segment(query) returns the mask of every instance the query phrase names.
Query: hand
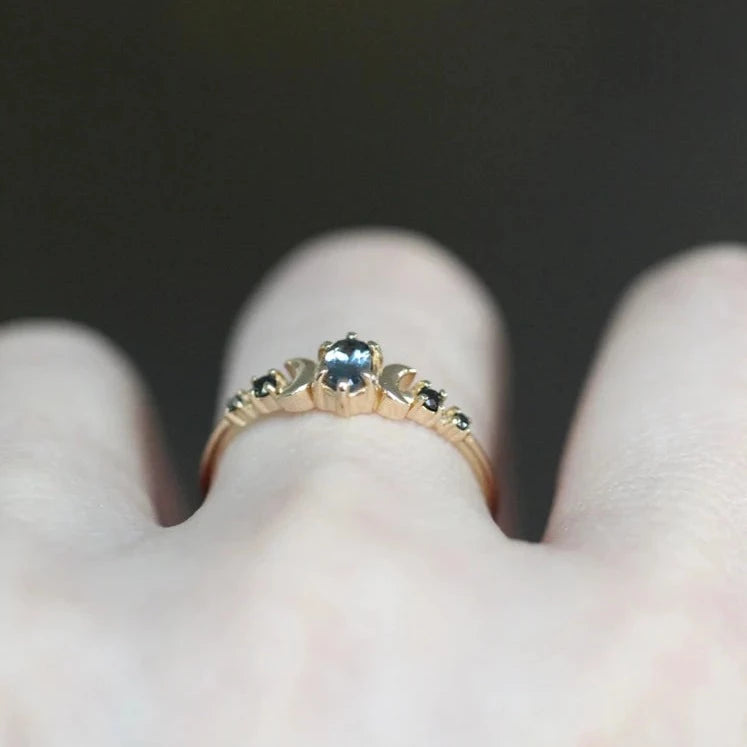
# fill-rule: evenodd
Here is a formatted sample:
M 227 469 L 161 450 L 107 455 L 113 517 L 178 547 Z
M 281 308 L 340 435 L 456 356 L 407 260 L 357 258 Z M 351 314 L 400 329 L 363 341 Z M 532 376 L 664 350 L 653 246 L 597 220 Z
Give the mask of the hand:
M 625 297 L 592 375 L 570 436 L 546 540 L 538 546 L 506 538 L 488 515 L 477 483 L 455 448 L 417 424 L 360 416 L 346 420 L 322 413 L 266 420 L 237 437 L 222 460 L 206 503 L 185 522 L 163 529 L 179 512 L 140 387 L 128 364 L 99 336 L 64 323 L 15 323 L 0 331 L 0 744 L 15 747 L 274 745 L 367 747 L 577 745 L 747 745 L 747 254 L 733 247 L 693 253 L 648 273 Z M 264 286 L 235 329 L 221 398 L 294 354 L 312 356 L 319 341 L 352 329 L 381 342 L 387 361 L 413 364 L 473 416 L 474 431 L 500 455 L 506 436 L 502 399 L 506 376 L 505 342 L 498 314 L 483 290 L 447 254 L 408 234 L 360 231 L 327 237 L 289 260 Z M 511 496 L 503 495 L 503 522 L 510 518 Z

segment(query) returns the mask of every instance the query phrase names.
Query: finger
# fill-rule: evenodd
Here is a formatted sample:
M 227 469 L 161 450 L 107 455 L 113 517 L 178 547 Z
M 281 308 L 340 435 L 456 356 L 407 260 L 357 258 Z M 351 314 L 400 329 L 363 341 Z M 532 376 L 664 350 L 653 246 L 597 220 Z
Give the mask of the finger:
M 668 564 L 714 564 L 721 569 L 745 569 L 747 517 L 747 255 L 743 249 L 726 247 L 691 253 L 649 273 L 636 285 L 623 304 L 590 378 L 565 458 L 557 499 L 547 535 L 551 541 L 584 546 L 599 552 L 630 556 L 636 551 L 641 563 L 649 563 L 653 554 L 667 559 Z
M 175 521 L 175 495 L 141 387 L 126 360 L 104 339 L 90 330 L 65 322 L 16 322 L 0 327 L 0 523 L 7 529 L 24 527 L 63 542 L 107 544 L 156 526 L 158 515 L 164 521 Z
M 261 289 L 239 321 L 231 344 L 222 397 L 247 386 L 250 375 L 258 375 L 292 357 L 316 358 L 317 346 L 326 339 L 335 340 L 354 328 L 364 340 L 374 339 L 382 346 L 385 362 L 416 366 L 419 376 L 450 393 L 450 404 L 459 404 L 472 418 L 472 429 L 491 452 L 500 440 L 500 403 L 505 374 L 501 327 L 494 304 L 480 284 L 447 253 L 421 237 L 394 231 L 354 231 L 335 234 L 310 243 L 284 263 Z M 329 503 L 414 517 L 453 514 L 462 509 L 485 518 L 485 507 L 480 488 L 461 453 L 434 432 L 410 421 L 394 422 L 379 416 L 339 417 L 318 411 L 289 417 L 265 418 L 241 434 L 223 456 L 209 504 L 211 510 L 235 512 L 234 501 L 255 516 L 268 509 L 261 498 L 277 506 L 279 495 L 315 490 Z

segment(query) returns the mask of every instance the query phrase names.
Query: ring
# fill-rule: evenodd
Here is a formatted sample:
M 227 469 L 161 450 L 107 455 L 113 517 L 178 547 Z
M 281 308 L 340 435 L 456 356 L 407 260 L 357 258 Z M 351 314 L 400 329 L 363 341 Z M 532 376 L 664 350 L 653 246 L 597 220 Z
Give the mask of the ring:
M 402 364 L 384 364 L 380 346 L 372 341 L 364 342 L 352 331 L 343 339 L 333 342 L 325 341 L 319 348 L 317 362 L 304 358 L 292 358 L 285 362 L 288 376 L 275 369 L 253 379 L 250 388 L 237 390 L 228 400 L 222 417 L 215 427 L 205 447 L 200 464 L 200 483 L 203 496 L 207 494 L 221 455 L 236 435 L 263 417 L 276 413 L 302 413 L 316 410 L 334 413 L 341 416 L 375 413 L 393 420 L 409 419 L 433 430 L 453 444 L 466 459 L 478 480 L 491 515 L 497 510 L 498 498 L 493 472 L 487 455 L 472 433 L 470 418 L 458 407 L 445 407 L 446 391 L 433 388 L 428 380 L 416 380 L 417 370 Z

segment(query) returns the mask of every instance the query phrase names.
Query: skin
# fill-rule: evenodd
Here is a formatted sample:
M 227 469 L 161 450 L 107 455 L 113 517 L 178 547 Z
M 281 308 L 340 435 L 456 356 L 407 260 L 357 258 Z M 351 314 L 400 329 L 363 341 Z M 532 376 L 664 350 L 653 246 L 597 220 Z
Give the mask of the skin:
M 237 438 L 224 457 L 206 504 L 188 519 L 173 488 L 147 400 L 129 362 L 98 334 L 64 322 L 18 322 L 0 327 L 0 745 L 19 746 L 205 745 L 404 746 L 473 745 L 678 745 L 747 745 L 747 252 L 725 245 L 693 251 L 646 272 L 622 299 L 587 384 L 569 438 L 545 541 L 534 545 L 508 538 L 489 517 L 473 476 L 454 448 L 418 425 L 363 416 L 346 420 L 322 413 L 266 420 Z M 354 329 L 381 342 L 387 361 L 412 363 L 472 415 L 476 434 L 498 454 L 508 439 L 502 416 L 507 366 L 503 321 L 484 288 L 445 252 L 419 236 L 391 231 L 357 231 L 326 236 L 303 247 L 268 279 L 237 322 L 229 348 L 221 398 L 290 355 L 313 355 L 317 343 Z M 501 522 L 510 535 L 512 498 L 504 494 Z

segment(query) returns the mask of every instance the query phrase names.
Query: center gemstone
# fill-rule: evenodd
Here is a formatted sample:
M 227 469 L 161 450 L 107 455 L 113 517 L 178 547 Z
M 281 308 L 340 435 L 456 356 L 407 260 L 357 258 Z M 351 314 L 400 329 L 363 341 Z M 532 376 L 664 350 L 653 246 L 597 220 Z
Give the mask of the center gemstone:
M 365 383 L 362 374 L 372 371 L 372 364 L 373 360 L 371 348 L 365 343 L 359 340 L 349 338 L 336 341 L 326 352 L 323 359 L 327 372 L 325 376 L 325 382 L 331 389 L 336 389 L 340 382 L 348 384 L 351 392 L 360 389 Z

